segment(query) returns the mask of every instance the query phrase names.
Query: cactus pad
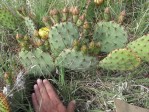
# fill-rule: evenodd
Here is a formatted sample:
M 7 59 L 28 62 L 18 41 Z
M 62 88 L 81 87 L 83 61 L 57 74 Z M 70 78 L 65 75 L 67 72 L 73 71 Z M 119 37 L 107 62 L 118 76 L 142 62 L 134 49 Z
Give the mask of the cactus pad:
M 87 70 L 91 70 L 91 69 L 96 67 L 97 63 L 97 62 L 96 58 L 85 55 L 81 52 L 77 51 L 76 51 L 73 49 L 65 49 L 65 50 L 61 52 L 59 56 L 57 57 L 55 62 L 57 66 L 61 66 L 72 70 L 82 70 L 86 71 Z
M 125 45 L 127 41 L 127 33 L 125 32 L 123 27 L 119 26 L 119 24 L 112 22 L 100 22 L 98 23 L 97 23 L 94 33 L 93 37 L 95 41 L 99 41 L 101 44 L 101 51 L 103 52 L 107 52 L 107 53 L 119 48 L 123 48 Z
M 138 38 L 138 39 L 134 41 L 129 43 L 127 47 L 131 49 L 132 51 L 136 52 L 139 57 L 144 61 L 145 61 L 149 62 L 149 34 L 147 35 L 145 35 L 140 38 Z
M 28 17 L 24 17 L 25 24 L 28 30 L 28 34 L 32 36 L 33 35 L 35 30 L 36 30 L 35 24 L 34 24 L 33 20 Z
M 12 15 L 9 11 L 4 9 L 0 9 L 0 21 L 2 26 L 9 29 L 14 30 L 16 27 L 16 21 L 15 16 Z
M 23 65 L 25 68 L 26 69 L 27 69 L 29 73 L 32 73 L 36 75 L 36 74 L 47 75 L 45 74 L 50 74 L 51 70 L 52 72 L 54 68 L 54 65 L 52 57 L 47 53 L 45 53 L 41 50 L 37 48 L 38 49 L 36 49 L 32 51 L 28 51 L 22 50 L 19 54 L 20 60 Z
M 4 93 L 0 93 L 0 112 L 10 112 L 10 107 L 8 102 L 6 98 L 3 94 Z
M 105 69 L 110 70 L 130 70 L 136 68 L 140 63 L 140 59 L 135 53 L 128 49 L 117 49 L 119 50 L 115 50 L 111 52 L 108 56 L 101 61 L 100 60 L 99 66 Z
M 57 56 L 59 55 L 64 48 L 67 48 L 71 47 L 74 40 L 74 39 L 78 39 L 79 37 L 79 33 L 76 26 L 75 27 L 72 23 L 68 22 L 63 23 L 57 24 L 56 25 L 52 27 L 50 32 L 49 35 L 49 42 L 51 47 L 52 55 L 56 57 Z

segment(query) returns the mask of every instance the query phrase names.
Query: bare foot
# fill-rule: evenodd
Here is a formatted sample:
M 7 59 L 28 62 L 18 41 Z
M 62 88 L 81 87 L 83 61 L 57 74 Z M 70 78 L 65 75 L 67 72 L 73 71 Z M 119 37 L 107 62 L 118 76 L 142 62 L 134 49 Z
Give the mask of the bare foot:
M 32 94 L 32 100 L 35 111 L 36 112 L 74 112 L 75 106 L 75 101 L 71 101 L 68 105 L 67 109 L 59 99 L 51 84 L 50 84 L 48 80 L 44 79 L 43 81 L 40 79 L 38 79 L 37 82 L 38 83 L 34 85 L 34 89 L 35 93 Z

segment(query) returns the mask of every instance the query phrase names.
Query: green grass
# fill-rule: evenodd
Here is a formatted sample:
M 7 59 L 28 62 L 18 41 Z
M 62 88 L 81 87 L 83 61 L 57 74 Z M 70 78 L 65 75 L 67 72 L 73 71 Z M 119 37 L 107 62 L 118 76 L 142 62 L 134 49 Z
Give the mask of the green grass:
M 137 39 L 139 37 L 137 36 L 142 36 L 143 34 L 147 34 L 149 31 L 149 25 L 148 23 L 149 19 L 148 21 L 149 15 L 149 9 L 148 4 L 149 6 L 149 1 L 145 0 L 132 0 L 132 2 L 130 2 L 127 6 L 127 15 L 128 23 L 128 27 L 130 30 L 130 32 L 136 36 Z

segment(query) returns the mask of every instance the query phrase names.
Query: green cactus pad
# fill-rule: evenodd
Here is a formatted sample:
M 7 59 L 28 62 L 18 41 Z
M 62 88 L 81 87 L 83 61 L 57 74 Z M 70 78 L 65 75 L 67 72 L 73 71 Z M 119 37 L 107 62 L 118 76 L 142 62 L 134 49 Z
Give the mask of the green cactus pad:
M 81 52 L 76 51 L 73 49 L 65 49 L 65 50 L 61 52 L 59 56 L 57 57 L 55 62 L 57 66 L 60 66 L 73 70 L 81 71 L 79 70 L 83 71 L 82 70 L 86 71 L 87 70 L 91 70 L 91 69 L 96 67 L 97 63 L 97 62 L 96 58 L 85 55 Z
M 6 97 L 3 93 L 0 93 L 0 112 L 10 112 L 11 111 L 10 108 L 8 101 Z
M 52 55 L 56 57 L 57 56 L 61 53 L 64 48 L 69 48 L 71 47 L 74 40 L 74 39 L 78 39 L 79 37 L 79 33 L 76 26 L 75 26 L 70 22 L 66 22 L 58 24 L 57 24 L 51 28 L 51 30 L 49 34 L 49 41 L 51 49 Z
M 124 70 L 131 70 L 137 67 L 138 67 L 138 66 L 140 63 L 140 59 L 135 53 L 128 49 L 117 49 L 119 50 L 115 49 L 117 50 L 112 51 L 108 56 L 101 61 L 99 62 L 99 66 L 105 69 L 110 70 L 121 70 L 119 71 Z
M 140 38 L 138 38 L 138 39 L 134 41 L 129 43 L 127 46 L 128 48 L 137 53 L 137 54 L 141 59 L 142 60 L 148 62 L 149 62 L 149 34 L 147 35 L 145 35 Z
M 35 25 L 33 21 L 33 20 L 28 17 L 24 17 L 25 24 L 28 30 L 28 34 L 32 36 L 33 36 L 34 32 L 36 29 Z
M 36 75 L 36 74 L 39 75 L 37 74 L 43 75 L 50 74 L 50 72 L 54 70 L 54 65 L 52 57 L 47 53 L 45 53 L 41 50 L 37 48 L 38 49 L 36 49 L 32 51 L 27 51 L 23 50 L 19 53 L 19 57 L 22 64 L 28 72 L 32 74 L 32 73 Z
M 14 30 L 15 28 L 16 30 L 16 21 L 15 16 L 12 15 L 9 11 L 4 9 L 0 9 L 0 24 L 4 27 L 8 29 Z
M 119 48 L 123 48 L 125 45 L 127 41 L 127 33 L 125 32 L 123 27 L 116 23 L 112 22 L 100 22 L 98 23 L 97 24 L 94 32 L 93 39 L 94 37 L 94 41 L 99 41 L 101 44 L 101 51 L 104 52 L 108 53 L 114 50 Z

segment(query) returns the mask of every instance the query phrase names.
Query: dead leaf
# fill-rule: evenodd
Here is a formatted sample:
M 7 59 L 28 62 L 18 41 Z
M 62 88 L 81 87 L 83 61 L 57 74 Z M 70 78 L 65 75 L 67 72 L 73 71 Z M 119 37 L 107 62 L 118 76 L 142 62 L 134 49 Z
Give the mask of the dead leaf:
M 116 111 L 117 112 L 149 112 L 149 109 L 145 109 L 137 106 L 132 105 L 118 99 L 115 99 L 114 103 L 115 101 Z

